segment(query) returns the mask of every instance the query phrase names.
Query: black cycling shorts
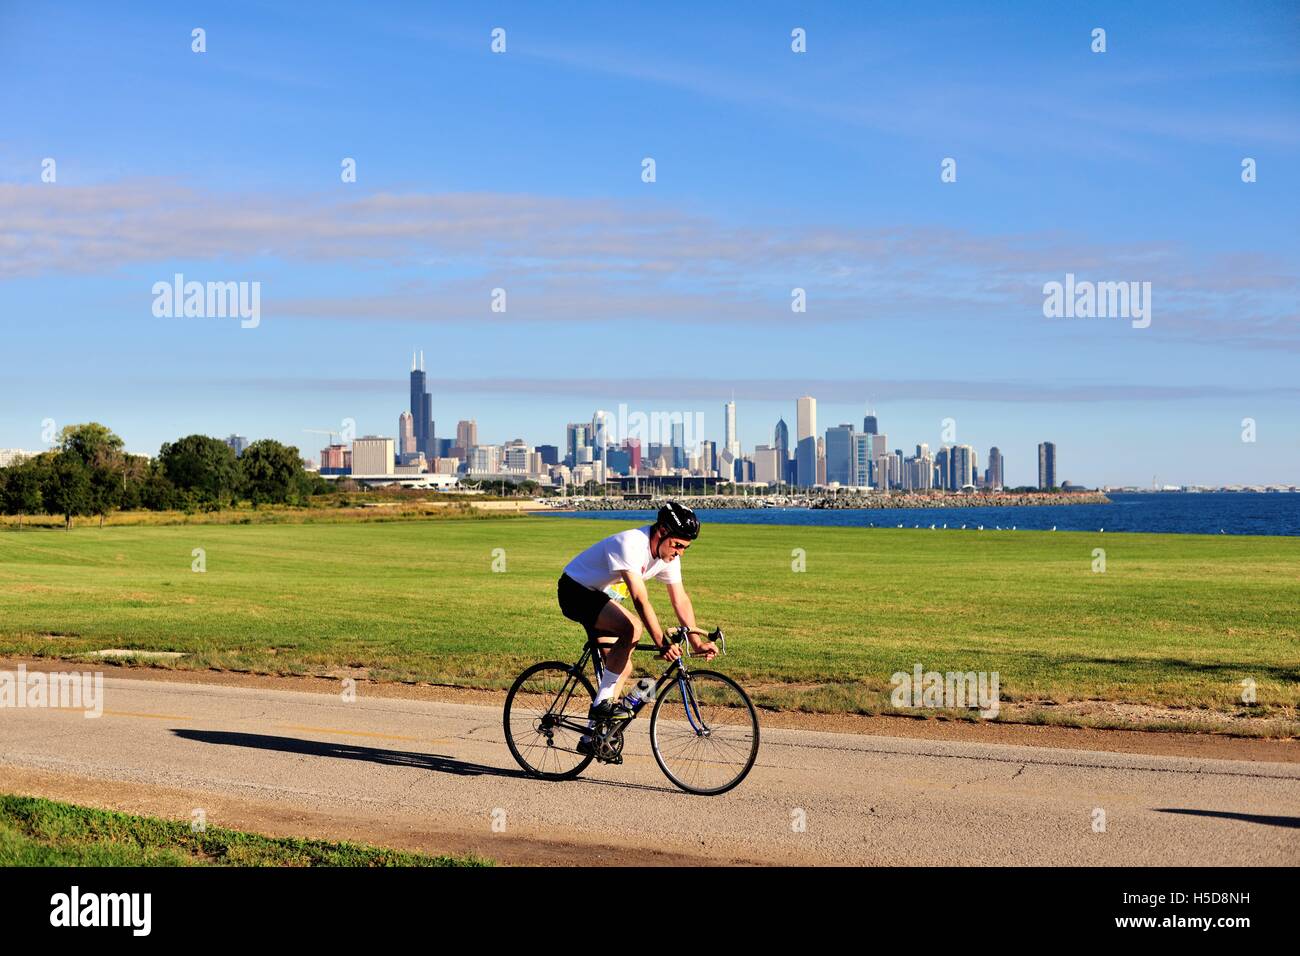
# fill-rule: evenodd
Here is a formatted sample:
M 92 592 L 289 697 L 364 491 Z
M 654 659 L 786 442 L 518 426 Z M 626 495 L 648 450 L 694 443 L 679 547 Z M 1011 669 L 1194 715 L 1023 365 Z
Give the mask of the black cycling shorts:
M 612 599 L 603 591 L 596 591 L 582 585 L 565 573 L 559 580 L 557 588 L 557 596 L 561 610 L 565 617 L 583 625 L 589 636 L 593 635 L 595 622 L 604 607 Z

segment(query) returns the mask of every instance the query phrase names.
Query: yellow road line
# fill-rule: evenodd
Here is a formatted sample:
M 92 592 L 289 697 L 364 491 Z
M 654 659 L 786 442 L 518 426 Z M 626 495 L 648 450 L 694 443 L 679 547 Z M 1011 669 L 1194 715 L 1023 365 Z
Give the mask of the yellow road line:
M 126 712 L 105 709 L 102 714 L 108 715 L 173 720 L 193 720 L 194 718 L 186 716 L 154 713 Z M 62 709 L 76 709 L 74 708 L 59 708 Z

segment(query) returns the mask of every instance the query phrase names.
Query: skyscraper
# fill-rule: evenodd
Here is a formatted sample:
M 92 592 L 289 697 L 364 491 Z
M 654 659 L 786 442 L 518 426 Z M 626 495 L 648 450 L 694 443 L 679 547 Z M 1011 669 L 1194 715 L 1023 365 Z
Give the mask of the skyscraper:
M 986 477 L 986 485 L 991 489 L 998 489 L 1003 487 L 1003 457 L 997 446 L 990 447 Z
M 427 385 L 423 354 L 419 352 L 418 368 L 414 351 L 410 376 L 410 413 L 413 423 L 414 451 L 423 452 L 430 462 L 435 456 L 437 449 L 434 444 L 435 427 L 431 414 L 431 397 L 427 390 Z
M 875 435 L 878 429 L 876 416 L 873 414 L 869 414 L 864 417 L 863 433 Z
M 602 410 L 594 412 L 590 434 L 593 451 L 593 461 L 599 461 L 605 464 L 607 471 L 608 467 L 607 453 L 609 442 L 609 412 Z
M 589 433 L 589 426 L 585 423 L 569 423 L 566 427 L 566 462 L 571 466 L 578 464 L 578 448 L 590 446 Z
M 740 459 L 740 447 L 736 435 L 736 407 L 734 400 L 724 404 L 724 448 L 732 454 L 733 458 Z
M 797 439 L 800 443 L 807 437 L 816 437 L 817 430 L 816 399 L 808 396 L 797 399 Z
M 812 487 L 817 481 L 817 466 L 818 462 L 817 449 L 818 440 L 815 436 L 810 435 L 799 440 L 796 450 L 796 484 L 802 487 Z
M 678 422 L 671 422 L 671 444 L 674 468 L 687 468 L 687 455 L 684 440 L 684 423 Z
M 949 490 L 960 491 L 964 486 L 974 484 L 974 478 L 976 467 L 976 461 L 974 449 L 968 445 L 954 445 L 949 448 L 949 480 L 947 486 Z
M 1056 448 L 1055 444 L 1051 442 L 1043 442 L 1038 445 L 1038 489 L 1043 490 L 1057 487 Z
M 855 464 L 853 457 L 853 444 L 854 430 L 851 424 L 846 423 L 826 429 L 825 438 L 826 478 L 828 483 L 837 482 L 842 486 L 850 486 L 854 484 Z
M 852 484 L 857 487 L 870 487 L 872 469 L 870 463 L 872 435 L 863 433 L 856 433 L 852 436 L 851 445 L 851 454 L 853 470 L 853 477 Z
M 623 447 L 626 451 L 628 455 L 629 465 L 630 472 L 634 474 L 639 473 L 641 466 L 641 442 L 639 438 L 627 438 L 624 443 Z
M 773 447 L 777 450 L 779 467 L 784 471 L 785 463 L 789 456 L 789 437 L 788 428 L 783 419 L 779 419 L 774 429 L 774 436 Z
M 457 425 L 457 433 L 456 445 L 464 449 L 467 457 L 470 449 L 478 445 L 476 420 L 460 420 Z
M 405 456 L 414 454 L 417 450 L 412 412 L 404 411 L 399 417 L 398 442 L 398 456 Z M 403 465 L 407 462 L 403 460 Z
M 772 446 L 764 445 L 757 445 L 753 456 L 754 472 L 754 481 L 766 484 L 773 484 L 782 479 L 782 474 L 779 468 L 779 456 L 778 449 Z

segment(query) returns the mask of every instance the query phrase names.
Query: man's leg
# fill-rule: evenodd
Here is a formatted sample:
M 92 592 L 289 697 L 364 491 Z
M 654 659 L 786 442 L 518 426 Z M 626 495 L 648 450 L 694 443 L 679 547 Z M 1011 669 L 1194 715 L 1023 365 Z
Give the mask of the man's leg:
M 594 624 L 593 630 L 602 644 L 605 672 L 594 703 L 599 704 L 614 697 L 620 682 L 628 676 L 632 669 L 632 649 L 639 640 L 643 629 L 640 620 L 628 612 L 617 602 L 611 601 L 603 607 Z M 615 638 L 614 644 L 606 646 L 602 638 Z

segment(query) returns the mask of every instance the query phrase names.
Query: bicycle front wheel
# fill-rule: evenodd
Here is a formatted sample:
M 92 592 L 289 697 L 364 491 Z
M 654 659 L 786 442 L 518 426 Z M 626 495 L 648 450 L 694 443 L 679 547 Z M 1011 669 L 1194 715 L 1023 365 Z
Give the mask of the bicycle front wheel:
M 652 752 L 662 771 L 679 788 L 694 794 L 717 795 L 732 789 L 744 779 L 755 762 L 759 743 L 759 729 L 756 711 L 748 696 L 736 682 L 723 674 L 700 670 L 681 675 L 661 693 L 655 702 L 649 726 Z
M 503 717 L 506 740 L 511 753 L 524 770 L 535 776 L 554 780 L 574 778 L 587 767 L 593 758 L 580 753 L 575 748 L 585 729 L 589 709 L 594 700 L 594 689 L 585 674 L 562 662 L 552 661 L 534 665 L 521 674 L 507 695 Z

